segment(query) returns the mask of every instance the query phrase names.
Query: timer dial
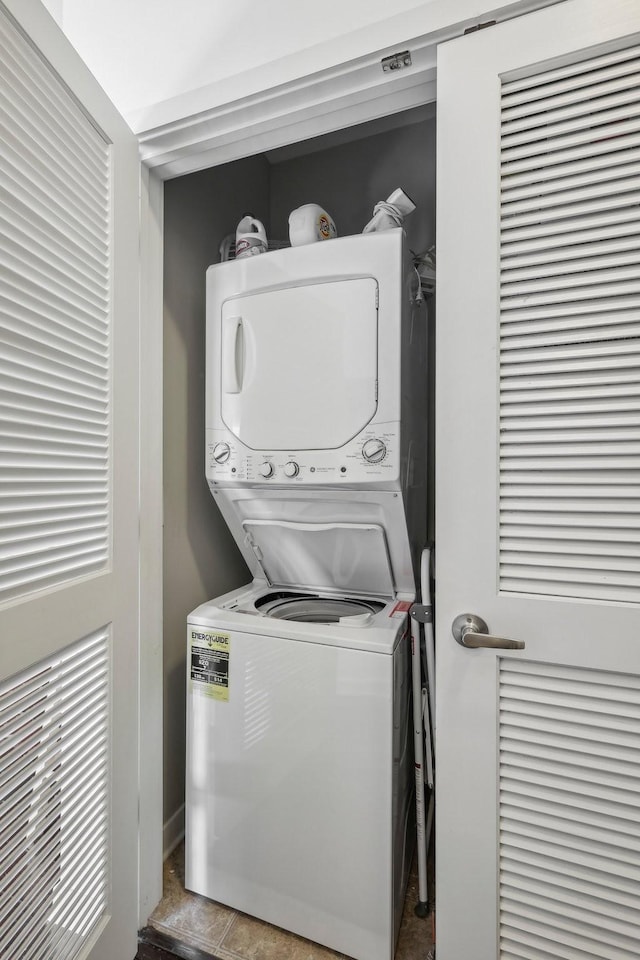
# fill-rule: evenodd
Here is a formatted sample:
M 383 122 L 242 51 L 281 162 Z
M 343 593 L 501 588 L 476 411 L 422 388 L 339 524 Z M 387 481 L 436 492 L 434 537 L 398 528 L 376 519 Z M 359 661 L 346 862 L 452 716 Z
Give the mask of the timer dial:
M 292 478 L 296 477 L 299 473 L 300 469 L 299 464 L 293 461 L 290 461 L 285 464 L 284 469 L 285 477 Z
M 260 475 L 264 478 L 267 479 L 273 476 L 274 472 L 274 468 L 272 463 L 265 461 L 258 467 Z
M 368 463 L 379 463 L 385 458 L 387 451 L 385 443 L 381 440 L 377 438 L 373 438 L 368 440 L 363 444 L 362 451 L 363 456 Z
M 216 463 L 223 464 L 229 460 L 231 451 L 228 443 L 224 442 L 221 442 L 216 444 L 213 450 L 213 458 Z

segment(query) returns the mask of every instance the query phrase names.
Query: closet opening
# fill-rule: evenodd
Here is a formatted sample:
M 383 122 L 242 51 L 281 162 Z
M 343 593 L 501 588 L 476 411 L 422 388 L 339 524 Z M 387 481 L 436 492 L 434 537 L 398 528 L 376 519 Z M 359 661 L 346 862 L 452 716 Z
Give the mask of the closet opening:
M 164 480 L 163 609 L 164 631 L 164 855 L 180 844 L 184 828 L 186 616 L 197 605 L 247 583 L 252 579 L 206 484 L 204 466 L 205 442 L 205 274 L 208 267 L 220 260 L 220 249 L 247 212 L 264 223 L 270 249 L 289 245 L 288 218 L 291 211 L 306 203 L 317 203 L 333 217 L 339 237 L 361 233 L 373 213 L 373 207 L 400 186 L 417 207 L 405 221 L 408 248 L 419 258 L 435 245 L 436 182 L 436 104 L 427 105 L 165 181 L 164 186 L 164 326 L 163 337 Z M 433 539 L 433 380 L 435 337 L 435 312 L 432 298 L 426 311 L 429 330 L 429 370 L 425 370 L 431 399 L 429 421 L 425 426 L 429 453 L 427 539 Z M 161 903 L 151 923 L 171 934 L 172 921 Z M 193 939 L 176 918 L 174 931 L 194 946 L 204 946 Z M 179 848 L 167 869 L 180 870 Z M 411 878 L 408 897 L 417 897 L 417 880 Z M 414 953 L 397 953 L 404 960 L 413 960 Z M 209 948 L 224 947 L 223 936 Z

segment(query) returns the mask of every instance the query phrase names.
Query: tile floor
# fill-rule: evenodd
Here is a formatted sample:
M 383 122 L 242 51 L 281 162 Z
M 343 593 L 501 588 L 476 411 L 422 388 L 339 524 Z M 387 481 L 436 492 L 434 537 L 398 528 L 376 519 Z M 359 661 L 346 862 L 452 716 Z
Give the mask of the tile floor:
M 184 846 L 182 843 L 164 864 L 164 897 L 149 920 L 150 926 L 180 941 L 209 953 L 220 960 L 343 960 L 343 955 L 185 890 L 184 885 Z M 416 917 L 413 910 L 418 894 L 418 879 L 413 869 L 409 878 L 404 911 L 395 960 L 425 960 L 432 947 L 431 918 L 421 919 Z

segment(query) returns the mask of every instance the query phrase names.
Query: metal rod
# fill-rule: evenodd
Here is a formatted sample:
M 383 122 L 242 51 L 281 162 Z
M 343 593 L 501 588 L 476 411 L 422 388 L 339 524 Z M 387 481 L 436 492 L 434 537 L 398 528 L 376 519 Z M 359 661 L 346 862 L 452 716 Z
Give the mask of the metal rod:
M 424 762 L 425 756 L 423 722 L 420 638 L 419 624 L 412 617 L 410 621 L 411 629 L 412 655 L 411 659 L 412 669 L 413 715 L 415 768 L 416 814 L 419 895 L 420 902 L 426 903 L 428 898 L 426 864 L 425 807 L 424 780 Z
M 435 743 L 435 705 L 436 701 L 435 678 L 435 649 L 433 621 L 424 624 L 425 630 L 425 647 L 427 670 L 427 687 L 432 735 Z M 431 605 L 429 574 L 431 558 L 431 548 L 425 548 L 422 553 L 421 560 L 421 588 L 422 602 Z

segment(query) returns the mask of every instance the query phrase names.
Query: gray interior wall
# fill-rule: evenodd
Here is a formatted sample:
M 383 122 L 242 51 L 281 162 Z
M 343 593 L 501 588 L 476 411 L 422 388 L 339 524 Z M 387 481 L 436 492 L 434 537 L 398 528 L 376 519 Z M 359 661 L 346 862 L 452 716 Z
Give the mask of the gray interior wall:
M 209 492 L 204 477 L 204 400 L 205 270 L 217 258 L 220 241 L 234 229 L 239 218 L 249 210 L 265 223 L 270 240 L 287 240 L 289 211 L 306 202 L 319 202 L 333 215 L 341 236 L 360 232 L 371 216 L 374 204 L 400 185 L 419 207 L 406 223 L 410 248 L 421 253 L 435 241 L 435 119 L 409 125 L 270 165 L 264 157 L 254 157 L 169 181 L 165 185 L 164 475 L 164 822 L 179 812 L 184 799 L 186 614 L 200 603 L 246 582 L 250 576 Z
M 186 615 L 199 604 L 250 580 L 248 571 L 211 496 L 204 477 L 205 268 L 218 260 L 218 246 L 225 235 L 234 230 L 240 215 L 249 209 L 268 223 L 269 168 L 265 158 L 255 157 L 169 181 L 165 184 L 164 363 L 164 803 L 165 823 L 179 811 L 184 801 Z
M 371 217 L 375 203 L 388 197 L 396 187 L 402 187 L 418 208 L 405 222 L 409 246 L 415 253 L 424 252 L 435 240 L 435 117 L 424 121 L 273 164 L 271 171 L 271 189 L 270 212 L 271 235 L 274 240 L 288 240 L 288 215 L 294 208 L 309 202 L 320 203 L 334 219 L 339 237 L 360 233 Z

